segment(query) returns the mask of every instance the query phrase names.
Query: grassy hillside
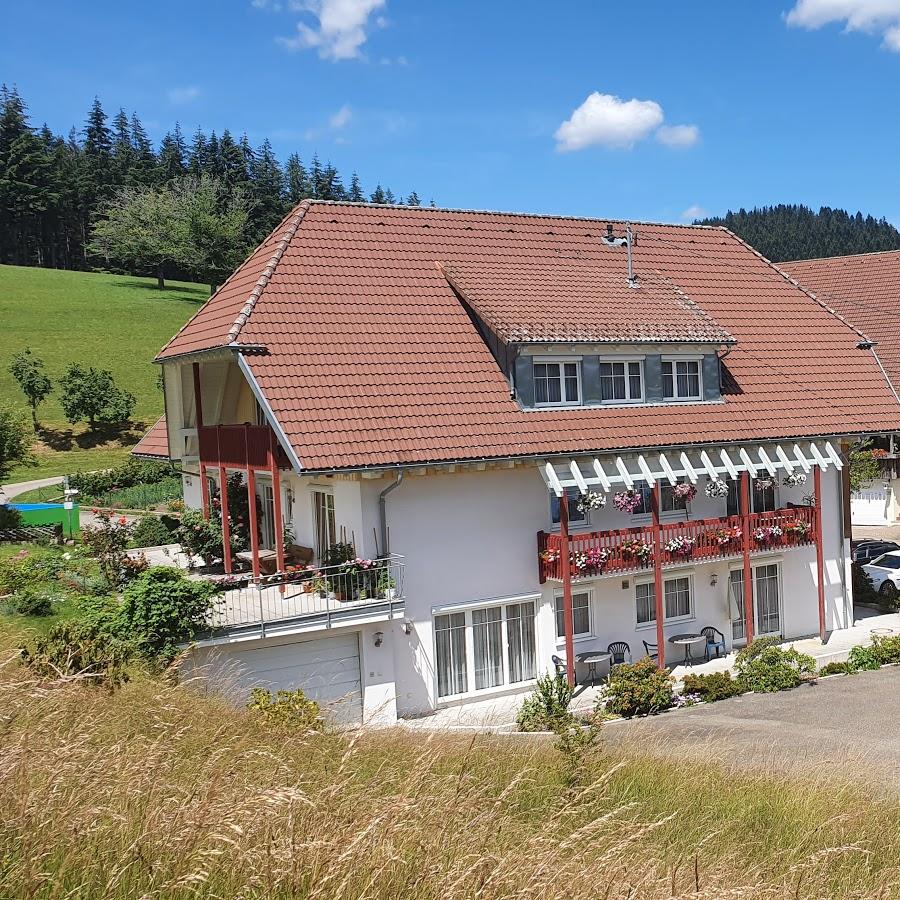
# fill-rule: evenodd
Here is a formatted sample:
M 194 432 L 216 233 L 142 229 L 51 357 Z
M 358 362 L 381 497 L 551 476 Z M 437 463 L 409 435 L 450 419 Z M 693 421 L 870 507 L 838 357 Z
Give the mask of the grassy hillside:
M 461 735 L 434 736 L 397 728 L 351 737 L 270 732 L 244 711 L 167 682 L 138 677 L 114 695 L 73 682 L 48 691 L 14 661 L 20 633 L 0 625 L 0 895 L 9 898 L 349 898 L 440 900 L 597 897 L 691 898 L 889 898 L 900 894 L 900 807 L 890 792 L 880 797 L 849 783 L 854 766 L 847 763 L 847 784 L 754 775 L 721 767 L 712 751 L 703 764 L 666 762 L 642 750 L 621 750 L 613 727 L 599 747 L 580 758 L 561 753 L 550 739 Z
M 137 396 L 134 432 L 99 446 L 66 422 L 56 397 L 52 396 L 38 409 L 42 427 L 37 464 L 14 473 L 13 479 L 59 474 L 78 468 L 99 468 L 125 456 L 128 447 L 137 440 L 142 424 L 150 424 L 162 411 L 162 398 L 157 386 L 158 368 L 151 363 L 153 356 L 209 295 L 206 286 L 171 281 L 164 291 L 157 290 L 155 279 L 0 265 L 0 321 L 4 326 L 4 339 L 0 344 L 0 400 L 24 404 L 24 398 L 7 370 L 11 355 L 27 346 L 44 359 L 51 379 L 59 378 L 70 361 L 110 369 L 119 384 Z

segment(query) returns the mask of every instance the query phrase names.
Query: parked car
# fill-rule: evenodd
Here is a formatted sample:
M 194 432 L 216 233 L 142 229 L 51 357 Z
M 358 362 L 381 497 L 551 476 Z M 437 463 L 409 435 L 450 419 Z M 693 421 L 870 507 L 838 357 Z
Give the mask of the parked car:
M 874 560 L 885 553 L 896 551 L 900 551 L 900 545 L 893 541 L 875 540 L 863 540 L 853 545 L 852 554 L 853 561 L 865 564 Z
M 861 567 L 870 576 L 874 588 L 885 600 L 894 601 L 900 593 L 900 551 L 886 553 Z

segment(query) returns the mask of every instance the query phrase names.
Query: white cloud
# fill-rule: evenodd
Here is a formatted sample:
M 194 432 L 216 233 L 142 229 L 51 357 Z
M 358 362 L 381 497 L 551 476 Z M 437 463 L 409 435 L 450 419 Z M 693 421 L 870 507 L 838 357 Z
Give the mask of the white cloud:
M 558 149 L 562 151 L 573 151 L 596 145 L 629 149 L 636 142 L 645 138 L 664 121 L 663 110 L 656 101 L 632 99 L 625 101 L 616 96 L 593 92 L 587 98 L 557 130 L 555 134 Z
M 900 0 L 796 0 L 795 4 L 785 17 L 788 25 L 814 30 L 833 23 L 845 23 L 845 30 L 882 34 L 884 47 L 900 53 Z
M 199 87 L 195 86 L 187 86 L 183 87 L 173 88 L 166 93 L 171 104 L 182 105 L 190 103 L 199 98 L 201 91 Z
M 328 123 L 330 128 L 334 130 L 338 130 L 346 126 L 350 121 L 352 117 L 352 111 L 349 105 L 345 104 L 329 118 Z
M 710 215 L 707 210 L 701 206 L 696 204 L 689 207 L 682 212 L 681 217 L 685 222 L 692 222 L 697 219 L 702 219 L 706 218 Z
M 684 148 L 691 147 L 699 141 L 700 137 L 700 132 L 698 127 L 694 125 L 663 125 L 656 131 L 656 137 L 657 141 L 668 147 L 675 148 Z
M 297 23 L 297 34 L 291 38 L 278 38 L 279 44 L 291 50 L 315 48 L 322 58 L 336 61 L 360 57 L 360 49 L 368 37 L 369 18 L 373 12 L 384 7 L 386 0 L 293 0 L 290 8 L 312 14 L 318 20 L 316 28 L 304 22 Z

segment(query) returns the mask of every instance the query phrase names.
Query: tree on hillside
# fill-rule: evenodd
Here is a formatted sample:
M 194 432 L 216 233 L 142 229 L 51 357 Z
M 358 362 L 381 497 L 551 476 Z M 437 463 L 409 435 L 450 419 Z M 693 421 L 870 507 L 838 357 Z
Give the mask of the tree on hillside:
M 180 220 L 177 195 L 171 189 L 146 187 L 134 188 L 120 188 L 114 197 L 101 208 L 101 218 L 94 224 L 93 237 L 89 247 L 91 253 L 135 271 L 152 271 L 156 276 L 159 289 L 165 288 L 165 272 L 167 264 L 180 263 L 187 254 L 185 229 L 179 226 Z
M 33 354 L 30 348 L 26 348 L 14 355 L 8 369 L 19 385 L 26 397 L 32 412 L 32 420 L 35 428 L 38 424 L 37 413 L 37 406 L 49 395 L 52 386 L 51 381 L 44 371 L 44 361 Z
M 185 255 L 180 263 L 194 275 L 210 284 L 212 290 L 234 270 L 247 254 L 249 247 L 247 232 L 250 204 L 241 191 L 234 190 L 229 196 L 219 180 L 206 176 L 195 179 L 187 177 L 176 182 L 171 189 L 174 196 L 179 220 L 178 228 L 184 236 Z
M 67 420 L 73 424 L 84 421 L 88 423 L 89 430 L 94 431 L 98 424 L 113 425 L 122 425 L 130 419 L 136 403 L 135 396 L 117 386 L 111 373 L 107 370 L 101 370 L 90 367 L 86 369 L 72 362 L 59 383 L 61 391 L 60 402 Z
M 27 415 L 21 411 L 6 405 L 0 405 L 0 483 L 5 480 L 12 468 L 17 464 L 25 461 L 30 453 L 32 438 L 32 434 L 27 421 Z
M 854 215 L 840 209 L 821 207 L 817 212 L 803 205 L 781 205 L 729 212 L 723 217 L 700 220 L 697 224 L 724 225 L 769 259 L 776 262 L 878 251 L 900 249 L 900 231 L 884 219 L 876 219 L 858 212 Z

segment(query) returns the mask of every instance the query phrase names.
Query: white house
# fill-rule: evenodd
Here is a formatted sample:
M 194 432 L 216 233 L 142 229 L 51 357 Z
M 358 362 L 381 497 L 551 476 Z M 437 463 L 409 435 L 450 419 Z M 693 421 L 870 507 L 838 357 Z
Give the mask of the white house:
M 196 656 L 235 669 L 242 686 L 301 687 L 347 720 L 384 721 L 526 688 L 558 658 L 572 677 L 590 675 L 578 656 L 625 641 L 633 658 L 656 652 L 661 664 L 681 660 L 687 648 L 669 639 L 712 625 L 730 648 L 762 634 L 819 635 L 852 624 L 845 447 L 854 436 L 900 426 L 900 406 L 864 337 L 725 229 L 568 218 L 306 201 L 299 206 L 161 351 L 167 413 L 137 449 L 138 455 L 168 455 L 183 470 L 186 502 L 236 527 L 222 482 L 237 475 L 250 497 L 246 584 L 228 591 Z M 224 570 L 237 572 L 240 560 L 225 552 Z

